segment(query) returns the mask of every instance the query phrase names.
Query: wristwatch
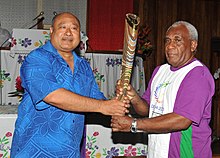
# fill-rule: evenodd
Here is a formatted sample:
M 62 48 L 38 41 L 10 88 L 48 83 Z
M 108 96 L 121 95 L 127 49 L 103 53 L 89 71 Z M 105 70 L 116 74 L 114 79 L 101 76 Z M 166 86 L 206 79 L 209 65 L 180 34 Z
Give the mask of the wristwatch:
M 138 119 L 134 118 L 131 125 L 131 129 L 130 129 L 132 133 L 136 133 L 137 131 L 137 120 Z

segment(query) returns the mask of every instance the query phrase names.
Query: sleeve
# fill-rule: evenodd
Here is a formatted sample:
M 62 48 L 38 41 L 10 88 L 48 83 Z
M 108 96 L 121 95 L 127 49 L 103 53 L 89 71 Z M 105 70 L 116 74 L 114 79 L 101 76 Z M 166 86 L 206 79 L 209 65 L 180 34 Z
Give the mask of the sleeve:
M 174 112 L 189 119 L 193 121 L 194 124 L 198 125 L 203 117 L 210 118 L 211 116 L 211 103 L 212 97 L 214 94 L 214 82 L 213 78 L 208 70 L 208 69 L 203 66 L 198 66 L 190 71 L 186 76 L 182 82 L 178 91 L 177 94 L 176 100 L 174 106 Z
M 46 52 L 41 49 L 37 49 L 29 54 L 22 65 L 20 71 L 22 83 L 22 85 L 29 94 L 31 98 L 33 103 L 36 107 L 36 108 L 40 110 L 49 107 L 50 105 L 44 102 L 43 99 L 44 98 L 50 93 L 60 88 L 64 88 L 58 84 L 52 69 L 51 61 L 55 59 L 51 59 L 51 54 L 50 56 L 48 52 Z
M 94 82 L 91 93 L 91 98 L 93 98 L 101 100 L 101 99 L 106 100 L 106 98 L 102 92 L 100 90 L 97 83 L 96 82 L 94 77 Z

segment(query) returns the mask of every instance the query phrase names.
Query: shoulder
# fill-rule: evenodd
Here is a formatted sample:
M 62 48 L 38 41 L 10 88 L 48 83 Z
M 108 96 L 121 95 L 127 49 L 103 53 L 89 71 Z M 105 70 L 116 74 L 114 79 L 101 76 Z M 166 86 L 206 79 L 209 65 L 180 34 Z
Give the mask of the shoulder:
M 80 67 L 83 67 L 89 69 L 87 68 L 91 68 L 90 65 L 89 59 L 88 61 L 85 57 L 81 57 L 76 54 L 75 53 L 74 58 L 76 58 L 76 60 Z
M 49 40 L 45 45 L 42 46 L 31 51 L 26 58 L 26 61 L 38 63 L 39 62 L 43 62 L 41 61 L 48 63 L 48 62 L 50 63 L 54 61 L 54 58 L 58 57 L 58 54 L 54 53 L 56 52 L 56 50 L 52 45 Z
M 160 65 L 155 68 L 152 74 L 152 77 L 154 77 L 158 71 L 163 69 L 170 68 L 170 65 L 166 64 L 162 64 L 164 65 Z
M 208 68 L 203 64 L 201 62 L 201 65 L 199 66 L 194 67 L 185 77 L 183 81 L 183 83 L 189 85 L 194 85 L 192 86 L 199 88 L 197 87 L 201 87 L 209 89 L 212 91 L 214 91 L 215 83 L 214 84 L 214 79 Z
M 214 80 L 214 79 L 211 73 L 210 72 L 210 71 L 204 64 L 197 60 L 197 61 L 194 62 L 200 63 L 200 66 L 198 63 L 198 66 L 196 66 L 190 71 L 188 71 L 190 72 L 186 75 L 191 78 L 195 78 L 199 79 L 199 77 L 206 78 L 204 79 Z
M 22 65 L 28 64 L 31 65 L 37 65 L 41 63 L 41 64 L 45 63 L 46 64 L 52 63 L 53 60 L 54 62 L 54 58 L 51 54 L 51 53 L 48 52 L 41 48 L 38 48 L 34 50 L 29 53 L 25 59 Z

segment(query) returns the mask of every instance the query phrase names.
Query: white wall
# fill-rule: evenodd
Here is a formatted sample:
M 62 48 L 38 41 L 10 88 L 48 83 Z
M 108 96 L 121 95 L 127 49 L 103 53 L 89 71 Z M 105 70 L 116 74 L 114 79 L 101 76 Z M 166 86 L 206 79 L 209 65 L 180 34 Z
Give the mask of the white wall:
M 54 15 L 53 14 L 54 11 L 58 13 L 66 11 L 71 12 L 76 15 L 79 19 L 81 23 L 81 30 L 86 33 L 86 24 L 87 4 L 87 0 L 10 0 L 4 1 L 6 0 L 0 0 L 0 20 L 2 28 L 6 29 L 10 32 L 11 32 L 13 28 L 28 28 L 32 26 L 37 21 L 32 21 L 39 13 L 39 12 L 43 11 L 44 13 L 44 19 L 43 23 L 49 25 L 51 24 L 51 21 Z

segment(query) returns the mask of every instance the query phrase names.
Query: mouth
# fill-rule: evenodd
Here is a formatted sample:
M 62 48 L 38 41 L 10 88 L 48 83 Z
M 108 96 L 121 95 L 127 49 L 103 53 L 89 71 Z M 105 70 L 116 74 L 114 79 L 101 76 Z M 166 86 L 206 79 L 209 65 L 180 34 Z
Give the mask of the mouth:
M 175 56 L 176 56 L 176 52 L 172 51 L 167 51 L 166 54 L 167 57 L 171 57 L 171 58 Z
M 175 54 L 167 54 L 168 57 L 171 58 L 175 57 Z
M 62 40 L 65 41 L 71 41 L 69 42 L 73 41 L 73 38 L 71 37 L 63 37 Z

